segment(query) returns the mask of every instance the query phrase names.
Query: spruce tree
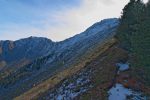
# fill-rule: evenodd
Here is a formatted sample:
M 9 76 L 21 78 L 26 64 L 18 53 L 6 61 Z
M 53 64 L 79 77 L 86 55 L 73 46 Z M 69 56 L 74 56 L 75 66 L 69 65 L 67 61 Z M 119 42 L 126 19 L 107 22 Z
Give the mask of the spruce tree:
M 134 16 L 134 10 L 133 12 L 134 5 L 136 1 L 134 0 L 130 0 L 130 2 L 124 7 L 122 15 L 120 21 L 120 25 L 119 25 L 117 37 L 122 44 L 121 46 L 125 49 L 129 50 L 131 45 L 130 38 L 131 33 L 132 35 L 132 31 L 130 27 L 131 27 L 130 24 L 131 26 L 134 22 L 133 18 Z
M 132 0 L 130 0 L 130 1 L 125 7 L 123 10 L 123 14 L 121 17 L 120 21 L 120 25 L 118 29 L 117 36 L 117 37 L 120 41 L 121 45 L 124 48 L 129 51 L 130 55 L 135 56 L 133 57 L 137 59 L 134 61 L 131 60 L 131 65 L 136 69 L 140 69 L 144 70 L 144 75 L 143 79 L 147 81 L 148 85 L 150 86 L 150 0 L 146 5 L 140 0 L 136 0 L 138 1 Z

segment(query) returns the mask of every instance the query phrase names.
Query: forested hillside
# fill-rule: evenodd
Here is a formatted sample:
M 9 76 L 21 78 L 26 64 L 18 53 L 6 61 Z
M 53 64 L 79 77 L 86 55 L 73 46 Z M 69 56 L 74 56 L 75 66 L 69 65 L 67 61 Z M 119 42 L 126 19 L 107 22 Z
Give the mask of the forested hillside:
M 134 69 L 133 74 L 142 79 L 143 79 L 143 82 L 149 86 L 150 86 L 150 1 L 146 4 L 143 3 L 142 0 L 130 0 L 130 1 L 125 7 L 123 10 L 123 12 L 120 21 L 120 25 L 118 29 L 117 36 L 116 36 L 119 40 L 121 44 L 120 46 L 125 49 L 129 52 L 130 58 L 129 62 L 130 62 L 133 69 Z

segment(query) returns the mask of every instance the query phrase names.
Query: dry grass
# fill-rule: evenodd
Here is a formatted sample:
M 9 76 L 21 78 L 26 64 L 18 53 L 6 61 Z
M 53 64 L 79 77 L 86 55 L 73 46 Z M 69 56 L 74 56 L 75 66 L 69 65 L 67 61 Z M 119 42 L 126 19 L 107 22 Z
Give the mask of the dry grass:
M 0 81 L 5 78 L 12 74 L 15 70 L 24 66 L 30 63 L 30 60 L 25 59 L 21 59 L 21 60 L 17 62 L 17 65 L 16 63 L 12 64 L 9 66 L 6 65 L 8 64 L 4 61 L 0 62 L 0 68 L 2 71 L 0 74 Z M 2 65 L 1 66 L 1 64 L 2 64 Z M 10 66 L 11 66 L 11 67 L 10 68 Z
M 116 41 L 115 39 L 109 39 L 111 40 L 107 41 L 98 47 L 93 50 L 93 52 L 88 52 L 86 56 L 84 58 L 80 59 L 80 63 L 79 63 L 76 65 L 68 67 L 68 69 L 62 71 L 56 74 L 47 80 L 36 86 L 31 89 L 23 94 L 13 99 L 16 100 L 28 100 L 37 99 L 39 95 L 43 94 L 44 93 L 55 86 L 63 80 L 68 77 L 71 76 L 81 70 L 87 63 L 92 61 L 95 58 L 104 52 L 108 49 L 117 42 Z
M 4 68 L 7 64 L 5 61 L 0 61 L 0 70 Z
M 107 92 L 110 87 L 112 87 L 115 81 L 116 73 L 117 70 L 116 65 L 117 62 L 123 59 L 126 59 L 127 57 L 127 52 L 125 52 L 125 51 L 114 46 L 108 50 L 104 53 L 98 57 L 96 59 L 93 63 L 92 61 L 91 67 L 92 67 L 97 71 L 91 76 L 92 78 L 92 82 L 94 85 L 94 87 L 90 90 L 79 97 L 78 96 L 77 100 L 107 100 Z

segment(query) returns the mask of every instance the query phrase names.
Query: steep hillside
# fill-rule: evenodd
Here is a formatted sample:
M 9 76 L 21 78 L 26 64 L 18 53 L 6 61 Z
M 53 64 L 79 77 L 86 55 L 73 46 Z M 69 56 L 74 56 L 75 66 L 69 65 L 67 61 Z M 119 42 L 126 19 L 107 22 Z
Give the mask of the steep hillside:
M 146 87 L 145 84 L 141 83 L 136 77 L 131 74 L 133 70 L 127 67 L 126 62 L 129 58 L 128 53 L 127 51 L 123 49 L 118 47 L 118 43 L 116 40 L 112 39 L 113 40 L 109 40 L 103 45 L 101 45 L 97 52 L 93 53 L 93 55 L 90 55 L 88 60 L 87 61 L 83 60 L 82 61 L 78 66 L 72 66 L 72 67 L 65 70 L 57 73 L 53 76 L 47 80 L 37 85 L 28 91 L 21 95 L 15 98 L 15 100 L 129 100 L 149 100 L 149 98 L 145 96 L 145 94 L 150 92 L 149 87 Z M 123 66 L 119 68 L 118 69 L 118 65 Z
M 50 51 L 50 49 L 53 49 L 55 43 L 48 39 L 44 38 L 32 37 L 28 37 L 30 38 L 27 38 L 15 41 L 8 41 L 10 40 L 4 41 L 0 41 L 0 49 L 1 47 L 0 59 L 3 60 L 9 64 L 14 62 L 18 62 L 18 60 L 25 59 L 27 59 L 32 60 L 41 56 L 42 56 Z
M 150 87 L 150 10 L 149 12 L 150 6 L 150 1 L 146 4 L 143 3 L 142 0 L 133 0 L 129 2 L 123 10 L 123 14 L 120 20 L 121 23 L 120 23 L 117 34 L 117 37 L 120 42 L 120 45 L 121 47 L 126 49 L 129 53 L 130 57 L 129 61 L 134 71 L 131 73 L 133 74 L 140 79 L 140 81 L 146 85 L 146 86 Z
M 5 61 L 8 66 L 4 66 L 1 70 L 0 77 L 0 97 L 3 99 L 11 99 L 22 94 L 37 85 L 41 83 L 41 85 L 44 81 L 48 81 L 49 78 L 56 73 L 65 69 L 70 69 L 75 68 L 74 70 L 79 70 L 87 63 L 97 56 L 97 52 L 98 54 L 104 51 L 110 46 L 115 42 L 113 42 L 112 38 L 115 34 L 116 29 L 118 24 L 118 19 L 107 19 L 93 25 L 93 26 L 89 28 L 84 32 L 64 41 L 55 43 L 50 40 L 44 38 L 40 38 L 32 37 L 26 39 L 15 41 L 10 43 L 10 41 L 2 41 L 1 44 L 1 60 L 3 65 L 5 65 Z M 108 46 L 104 46 L 102 45 L 107 44 L 107 40 L 108 42 Z M 60 77 L 59 80 L 60 81 L 68 75 L 67 74 L 66 76 L 61 79 Z M 112 41 L 112 42 L 109 43 L 108 39 Z M 76 69 L 76 66 L 79 66 L 79 69 L 78 68 Z M 21 59 L 25 59 L 25 61 L 23 60 Z M 58 82 L 56 81 L 56 83 L 60 83 Z M 54 82 L 55 84 L 55 81 L 51 81 Z M 7 51 L 6 53 L 4 52 Z M 15 60 L 18 59 L 20 60 Z
M 116 64 L 117 62 L 127 58 L 127 54 L 124 50 L 117 48 L 115 44 L 114 43 L 111 47 L 104 52 L 100 54 L 95 58 L 90 61 L 92 62 L 90 62 L 83 67 L 85 68 L 83 68 L 72 76 L 68 77 L 70 78 L 65 79 L 53 89 L 48 89 L 50 90 L 45 93 L 40 95 L 39 99 L 42 100 L 48 100 L 52 99 L 61 100 L 65 99 L 66 100 L 108 100 L 107 96 L 108 96 L 107 92 L 115 83 L 116 72 L 117 70 Z
M 8 41 L 10 40 L 4 41 L 0 41 L 0 46 L 1 50 L 0 57 L 0 63 L 1 67 L 0 70 L 1 72 L 5 72 L 5 74 L 8 74 L 26 65 L 30 63 L 34 60 L 53 51 L 55 47 L 55 43 L 48 39 L 40 37 L 39 38 L 37 37 L 30 37 L 28 38 L 27 38 L 15 41 Z
M 104 52 L 109 48 L 115 44 L 116 42 L 116 40 L 115 39 L 111 39 L 106 41 L 105 41 L 103 45 L 102 44 L 98 47 L 95 49 L 93 49 L 93 52 L 87 52 L 89 53 L 85 54 L 89 56 L 84 56 L 84 59 L 81 59 L 81 62 L 80 62 L 75 65 L 73 65 L 63 71 L 56 73 L 55 75 L 51 77 L 47 80 L 46 80 L 32 88 L 32 89 L 28 91 L 16 98 L 14 99 L 19 100 L 22 98 L 23 100 L 30 99 L 35 99 L 39 98 L 40 95 L 42 94 L 42 95 L 46 93 L 49 89 L 52 89 L 61 82 L 69 77 L 70 77 L 86 67 L 86 65 L 87 65 L 96 58 Z

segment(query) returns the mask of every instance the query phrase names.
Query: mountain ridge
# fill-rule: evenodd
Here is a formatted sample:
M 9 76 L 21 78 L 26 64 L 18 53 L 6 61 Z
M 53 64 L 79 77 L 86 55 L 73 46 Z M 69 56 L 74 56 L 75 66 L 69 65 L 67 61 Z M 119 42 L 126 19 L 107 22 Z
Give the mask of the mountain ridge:
M 107 19 L 93 25 L 85 31 L 73 37 L 63 41 L 59 42 L 53 42 L 49 39 L 45 41 L 45 39 L 43 40 L 44 42 L 38 41 L 35 40 L 39 38 L 34 37 L 26 38 L 26 39 L 30 41 L 24 43 L 24 39 L 20 40 L 23 45 L 22 47 L 21 45 L 21 49 L 25 47 L 24 44 L 28 48 L 32 47 L 31 51 L 30 49 L 30 54 L 36 54 L 40 53 L 40 55 L 33 57 L 34 59 L 29 60 L 30 56 L 32 55 L 24 55 L 29 59 L 25 59 L 20 60 L 20 65 L 19 62 L 14 62 L 5 68 L 1 70 L 2 74 L 1 76 L 0 87 L 1 89 L 0 94 L 1 98 L 3 94 L 8 95 L 7 97 L 8 97 L 12 98 L 21 94 L 28 90 L 34 86 L 34 84 L 38 84 L 43 81 L 49 78 L 53 74 L 58 71 L 68 68 L 71 66 L 74 66 L 82 62 L 78 59 L 82 59 L 84 60 L 89 58 L 89 53 L 90 55 L 94 49 L 95 51 L 99 47 L 107 40 L 111 39 L 115 34 L 116 29 L 119 23 L 118 19 L 114 18 L 111 19 Z M 21 51 L 25 50 L 24 54 L 28 51 L 25 49 L 21 50 Z M 34 43 L 30 43 L 32 39 L 36 41 L 32 42 Z M 9 45 L 5 46 L 8 47 L 5 49 L 8 49 Z M 52 44 L 49 47 L 49 43 Z M 13 50 L 16 48 L 14 46 Z M 45 50 L 43 46 L 45 46 Z M 19 52 L 15 53 L 18 54 Z M 0 58 L 2 59 L 1 55 Z M 36 44 L 36 46 L 33 45 Z M 17 90 L 19 91 L 14 91 Z

